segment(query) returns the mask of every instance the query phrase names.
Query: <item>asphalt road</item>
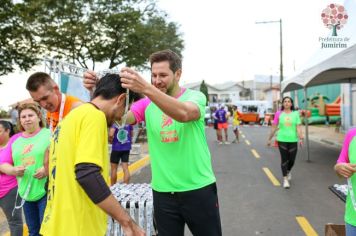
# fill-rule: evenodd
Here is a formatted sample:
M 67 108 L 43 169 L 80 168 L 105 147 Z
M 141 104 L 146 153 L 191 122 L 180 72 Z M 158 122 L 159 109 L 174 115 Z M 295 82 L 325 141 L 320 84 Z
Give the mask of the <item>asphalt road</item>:
M 334 223 L 343 224 L 344 204 L 327 187 L 336 183 L 345 183 L 336 176 L 333 170 L 334 165 L 340 150 L 317 143 L 311 142 L 310 148 L 311 154 L 311 162 L 306 161 L 305 148 L 299 149 L 296 162 L 292 172 L 291 189 L 285 189 L 280 186 L 275 186 L 265 172 L 268 172 L 275 177 L 276 181 L 282 184 L 282 177 L 280 167 L 280 156 L 277 148 L 266 146 L 266 140 L 270 127 L 241 127 L 243 135 L 239 144 L 219 145 L 215 140 L 215 131 L 211 128 L 206 129 L 208 144 L 210 148 L 213 162 L 213 166 L 217 179 L 223 235 L 232 236 L 240 235 L 245 236 L 255 235 L 280 236 L 324 235 L 324 228 L 326 223 Z M 132 182 L 149 182 L 151 175 L 149 166 L 132 178 Z M 232 138 L 231 128 L 228 135 Z M 186 235 L 191 235 L 187 228 Z
M 245 236 L 255 235 L 280 236 L 324 235 L 324 228 L 326 223 L 343 223 L 344 203 L 335 196 L 327 187 L 333 184 L 338 183 L 344 183 L 344 180 L 338 178 L 333 171 L 333 166 L 340 151 L 334 147 L 312 142 L 310 147 L 311 155 L 311 162 L 306 161 L 305 149 L 299 149 L 295 166 L 292 171 L 291 189 L 284 189 L 280 186 L 275 186 L 265 172 L 275 177 L 274 184 L 282 183 L 279 152 L 275 147 L 266 147 L 266 140 L 269 131 L 269 127 L 241 127 L 242 136 L 239 144 L 219 145 L 215 140 L 215 131 L 211 128 L 206 129 L 208 144 L 211 152 L 214 171 L 217 179 L 223 235 L 232 236 L 240 235 Z M 149 183 L 151 178 L 150 166 L 147 166 L 131 178 L 133 183 Z M 2 220 L 0 227 L 0 236 L 7 228 Z M 230 127 L 229 131 L 230 141 L 233 135 Z M 187 228 L 186 235 L 191 235 Z

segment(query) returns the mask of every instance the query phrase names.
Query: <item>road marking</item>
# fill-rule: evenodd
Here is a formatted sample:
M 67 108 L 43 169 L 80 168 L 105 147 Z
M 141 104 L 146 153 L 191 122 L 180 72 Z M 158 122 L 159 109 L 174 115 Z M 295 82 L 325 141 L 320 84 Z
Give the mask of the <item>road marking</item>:
M 129 169 L 130 175 L 134 174 L 135 173 L 139 170 L 146 166 L 149 162 L 150 161 L 149 156 L 150 155 L 148 155 L 144 157 L 135 162 L 130 165 L 129 164 Z M 123 179 L 123 173 L 122 169 L 117 172 L 117 181 L 122 181 Z
M 255 158 L 259 159 L 260 157 L 260 156 L 255 149 L 251 149 L 252 154 L 256 157 Z
M 318 235 L 314 229 L 305 217 L 301 216 L 297 216 L 296 219 L 300 226 L 303 230 L 306 236 L 318 236 Z
M 280 182 L 277 179 L 267 167 L 264 167 L 262 168 L 265 173 L 270 180 L 274 186 L 281 186 Z
M 28 228 L 26 224 L 23 224 L 23 235 L 29 235 Z M 11 232 L 7 232 L 2 236 L 11 236 L 10 233 Z
M 247 140 L 245 140 L 246 144 L 249 145 L 250 145 L 250 142 Z

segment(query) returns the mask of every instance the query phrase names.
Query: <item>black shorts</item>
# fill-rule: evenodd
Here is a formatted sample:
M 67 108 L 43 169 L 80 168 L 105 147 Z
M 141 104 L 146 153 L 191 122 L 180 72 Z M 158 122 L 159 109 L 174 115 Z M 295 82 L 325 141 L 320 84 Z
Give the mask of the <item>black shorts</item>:
M 110 158 L 110 162 L 113 163 L 118 164 L 120 161 L 120 159 L 122 163 L 127 163 L 129 162 L 129 158 L 130 150 L 124 151 L 114 151 L 114 149 L 111 153 Z
M 222 234 L 221 224 L 217 192 L 216 184 L 214 183 L 199 189 L 183 192 L 158 192 L 153 190 L 153 196 L 154 214 L 157 225 L 158 233 L 161 236 L 180 236 L 184 235 L 184 225 L 187 224 L 190 230 L 193 235 L 216 236 L 221 236 Z

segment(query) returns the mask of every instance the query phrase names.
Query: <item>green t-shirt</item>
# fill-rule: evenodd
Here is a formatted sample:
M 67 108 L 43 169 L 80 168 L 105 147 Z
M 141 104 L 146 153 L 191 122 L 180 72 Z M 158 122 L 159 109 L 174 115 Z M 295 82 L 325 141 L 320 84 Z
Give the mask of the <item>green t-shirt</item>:
M 194 121 L 183 123 L 174 120 L 166 115 L 152 102 L 148 105 L 145 111 L 148 141 L 151 161 L 152 173 L 152 188 L 157 191 L 162 192 L 178 192 L 198 189 L 208 185 L 216 181 L 212 168 L 210 151 L 209 151 L 206 139 L 205 130 L 204 119 L 206 99 L 203 93 L 193 90 L 188 89 L 177 99 L 182 102 L 190 101 L 196 104 L 200 110 L 200 118 Z
M 356 226 L 356 211 L 353 206 L 351 198 L 350 193 L 348 193 L 346 201 L 345 212 L 345 222 L 354 226 Z M 354 137 L 350 143 L 349 146 L 348 152 L 349 162 L 353 164 L 356 164 L 356 138 Z M 356 176 L 355 174 L 351 177 L 352 186 L 353 186 L 354 195 L 356 198 L 356 188 L 355 190 L 356 184 Z
M 281 112 L 281 113 L 279 117 L 278 124 L 277 141 L 286 142 L 298 142 L 297 125 L 301 124 L 300 116 L 298 111 L 294 111 L 289 113 Z
M 29 137 L 25 137 L 21 136 L 15 140 L 12 146 L 12 154 L 13 158 L 14 166 L 20 166 L 22 165 L 26 167 L 23 177 L 17 177 L 18 183 L 19 183 L 18 187 L 19 195 L 27 201 L 36 201 L 42 198 L 46 194 L 45 185 L 47 178 L 39 179 L 33 177 L 37 170 L 43 166 L 44 158 L 46 150 L 49 146 L 50 142 L 50 130 L 46 128 L 42 128 L 38 133 L 33 136 Z M 27 188 L 30 188 L 27 198 L 25 195 Z

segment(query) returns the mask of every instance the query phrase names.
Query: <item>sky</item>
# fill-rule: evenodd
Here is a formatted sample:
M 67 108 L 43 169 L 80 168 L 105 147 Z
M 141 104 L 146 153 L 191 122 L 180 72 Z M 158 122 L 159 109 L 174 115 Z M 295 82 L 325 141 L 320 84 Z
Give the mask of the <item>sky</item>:
M 180 84 L 184 84 L 204 80 L 210 84 L 215 84 L 230 81 L 252 80 L 255 74 L 270 75 L 279 75 L 280 55 L 280 38 L 279 23 L 254 24 L 259 21 L 275 21 L 282 20 L 284 78 L 291 77 L 316 62 L 315 56 L 320 50 L 319 38 L 329 36 L 330 30 L 323 25 L 321 18 L 322 11 L 330 3 L 344 4 L 343 0 L 328 1 L 324 0 L 315 0 L 311 1 L 303 0 L 253 0 L 245 1 L 223 0 L 157 0 L 157 6 L 168 13 L 168 20 L 176 22 L 185 42 L 185 48 L 183 52 L 183 72 Z M 5 108 L 12 103 L 29 97 L 25 85 L 28 76 L 37 70 L 43 70 L 44 66 L 39 66 L 28 72 L 17 72 L 0 78 L 3 85 L 0 85 L 0 107 Z M 329 54 L 334 52 L 330 49 Z M 355 2 L 356 0 L 347 0 Z

